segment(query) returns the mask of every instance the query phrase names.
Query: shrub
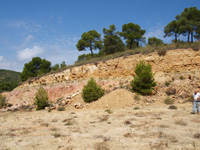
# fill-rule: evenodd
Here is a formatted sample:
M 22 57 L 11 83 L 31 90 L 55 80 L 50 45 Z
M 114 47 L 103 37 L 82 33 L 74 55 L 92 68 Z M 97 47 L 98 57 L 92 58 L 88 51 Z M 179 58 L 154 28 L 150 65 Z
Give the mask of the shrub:
M 6 107 L 6 98 L 1 95 L 0 96 L 0 109 L 4 107 L 5 105 Z
M 188 97 L 187 102 L 193 102 L 194 101 L 193 96 L 192 94 Z
M 182 76 L 180 76 L 180 80 L 183 80 L 185 78 Z
M 171 105 L 167 108 L 170 109 L 177 109 L 177 107 L 173 105 Z
M 165 84 L 167 86 L 171 85 L 169 84 L 171 83 L 166 81 Z
M 174 100 L 169 97 L 167 97 L 164 101 L 165 104 L 169 105 L 174 103 Z
M 99 85 L 98 86 L 96 82 L 92 77 L 88 82 L 86 86 L 84 86 L 82 94 L 82 96 L 85 102 L 89 103 L 90 102 L 98 100 L 98 99 L 104 95 L 105 91 L 106 90 L 102 89 Z
M 66 109 L 64 108 L 66 107 L 60 106 L 56 109 L 59 111 L 64 111 Z
M 176 89 L 171 87 L 167 89 L 166 92 L 167 95 L 172 95 L 176 94 Z
M 134 107 L 134 111 L 135 110 L 141 109 L 138 107 Z
M 36 103 L 37 107 L 36 109 L 39 110 L 43 109 L 48 106 L 49 106 L 48 99 L 48 95 L 46 90 L 42 87 L 41 86 L 36 94 L 35 98 L 36 100 L 35 105 Z
M 139 94 L 136 93 L 134 96 L 134 100 L 139 101 L 141 99 Z
M 164 49 L 160 50 L 157 51 L 159 52 L 157 52 L 159 56 L 165 56 L 166 52 L 166 50 Z
M 156 82 L 154 80 L 153 73 L 151 71 L 152 69 L 150 64 L 145 64 L 145 62 L 144 61 L 140 61 L 140 63 L 136 65 L 135 71 L 136 75 L 135 74 L 134 78 L 131 82 L 132 91 L 138 93 L 139 93 L 143 95 L 148 95 L 152 94 L 153 87 L 156 86 Z

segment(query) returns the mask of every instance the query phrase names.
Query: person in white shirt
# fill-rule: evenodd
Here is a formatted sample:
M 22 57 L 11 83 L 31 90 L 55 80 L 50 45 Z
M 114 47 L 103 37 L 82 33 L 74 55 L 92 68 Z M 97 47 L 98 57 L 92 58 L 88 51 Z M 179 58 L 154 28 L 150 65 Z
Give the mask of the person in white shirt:
M 199 113 L 199 106 L 200 98 L 200 94 L 196 89 L 193 94 L 193 110 L 192 114 L 195 114 L 195 108 L 197 108 L 197 113 Z

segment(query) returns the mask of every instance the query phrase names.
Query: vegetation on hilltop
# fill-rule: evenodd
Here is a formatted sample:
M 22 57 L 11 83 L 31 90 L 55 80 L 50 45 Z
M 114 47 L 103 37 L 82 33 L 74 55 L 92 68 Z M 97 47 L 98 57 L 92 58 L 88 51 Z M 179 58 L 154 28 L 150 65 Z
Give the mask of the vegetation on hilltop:
M 17 72 L 8 70 L 4 70 L 0 69 L 0 92 L 6 91 L 10 91 L 14 89 L 16 87 L 17 87 L 20 81 L 20 72 Z
M 76 46 L 78 51 L 90 50 L 91 54 L 84 54 L 80 55 L 74 65 L 70 66 L 66 66 L 64 60 L 61 65 L 57 64 L 51 67 L 51 62 L 42 59 L 38 57 L 36 63 L 34 63 L 36 58 L 33 58 L 31 62 L 25 64 L 24 69 L 21 75 L 21 80 L 25 81 L 31 77 L 35 77 L 40 76 L 49 72 L 57 72 L 69 68 L 90 63 L 95 63 L 99 61 L 103 61 L 123 56 L 133 55 L 138 53 L 145 54 L 152 52 L 157 51 L 159 56 L 164 56 L 169 49 L 188 48 L 193 48 L 194 50 L 198 50 L 200 46 L 200 11 L 196 7 L 184 8 L 186 9 L 174 18 L 176 19 L 172 21 L 164 27 L 164 37 L 169 37 L 173 36 L 175 37 L 171 44 L 165 44 L 162 40 L 155 37 L 149 37 L 146 44 L 146 36 L 144 38 L 145 30 L 141 28 L 138 24 L 130 23 L 124 24 L 122 27 L 122 31 L 116 31 L 115 25 L 109 25 L 110 29 L 103 28 L 104 38 L 102 39 L 100 34 L 95 30 L 91 30 L 82 34 L 81 38 L 78 42 Z M 188 37 L 187 41 L 182 41 L 178 39 L 180 35 Z M 98 49 L 99 51 L 98 53 L 94 53 L 93 51 Z M 120 38 L 120 37 L 124 37 L 124 41 Z M 198 41 L 193 42 L 195 38 Z

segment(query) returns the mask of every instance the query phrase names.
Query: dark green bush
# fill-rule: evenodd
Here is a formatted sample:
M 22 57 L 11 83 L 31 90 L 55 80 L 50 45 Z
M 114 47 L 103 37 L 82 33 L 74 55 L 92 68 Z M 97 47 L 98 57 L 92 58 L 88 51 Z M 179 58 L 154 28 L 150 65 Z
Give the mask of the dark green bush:
M 152 69 L 150 64 L 145 64 L 145 62 L 144 61 L 140 61 L 140 63 L 136 65 L 135 71 L 136 75 L 135 75 L 133 80 L 131 82 L 132 91 L 138 93 L 142 94 L 143 95 L 148 95 L 152 94 L 153 87 L 156 86 L 156 82 L 154 80 L 153 73 L 151 71 Z
M 36 94 L 35 98 L 36 100 L 35 105 L 36 103 L 37 107 L 36 109 L 38 110 L 45 109 L 45 107 L 49 106 L 48 97 L 47 91 L 42 87 L 41 86 Z
M 85 102 L 89 102 L 87 103 L 94 101 L 98 100 L 98 99 L 104 95 L 105 90 L 103 89 L 98 85 L 97 84 L 96 82 L 92 77 L 88 82 L 86 86 L 84 86 L 82 94 L 82 96 Z
M 1 95 L 0 96 L 0 109 L 4 107 L 5 105 L 6 107 L 6 98 Z
M 171 85 L 169 84 L 171 83 L 166 81 L 165 84 L 167 86 Z

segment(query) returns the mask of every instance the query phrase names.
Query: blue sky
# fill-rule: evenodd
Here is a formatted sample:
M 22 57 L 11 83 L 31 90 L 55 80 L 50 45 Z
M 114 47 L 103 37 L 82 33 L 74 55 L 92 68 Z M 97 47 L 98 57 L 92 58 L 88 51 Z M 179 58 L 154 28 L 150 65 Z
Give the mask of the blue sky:
M 131 22 L 141 25 L 141 28 L 146 30 L 146 38 L 155 36 L 164 40 L 164 42 L 170 42 L 172 38 L 163 38 L 164 33 L 163 32 L 164 26 L 174 19 L 176 15 L 181 13 L 186 7 L 196 7 L 200 10 L 200 0 L 97 0 L 48 0 L 1 0 L 0 3 L 0 69 L 6 69 L 18 71 L 22 71 L 25 63 L 31 61 L 32 57 L 38 56 L 46 59 L 52 62 L 52 65 L 65 61 L 67 65 L 73 64 L 77 59 L 78 56 L 84 53 L 89 53 L 89 51 L 83 52 L 79 52 L 76 48 L 76 43 L 80 38 L 82 33 L 91 30 L 95 30 L 101 33 L 103 39 L 103 28 L 109 28 L 109 25 L 114 24 L 116 25 L 118 31 L 121 31 L 122 25 Z

